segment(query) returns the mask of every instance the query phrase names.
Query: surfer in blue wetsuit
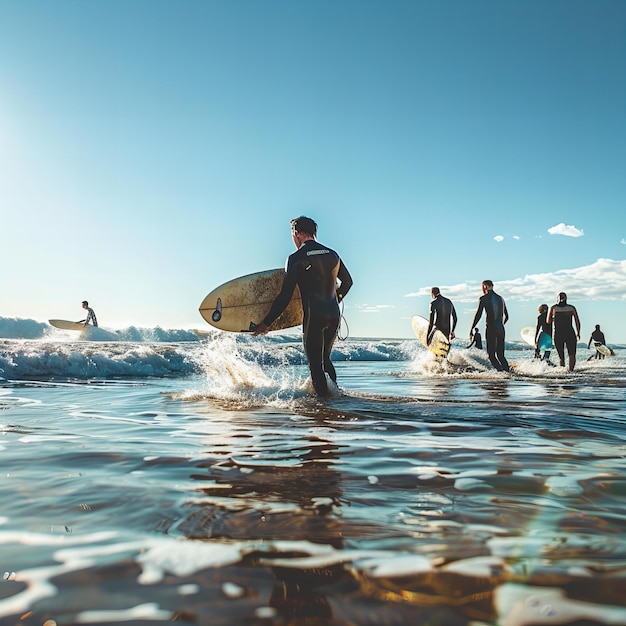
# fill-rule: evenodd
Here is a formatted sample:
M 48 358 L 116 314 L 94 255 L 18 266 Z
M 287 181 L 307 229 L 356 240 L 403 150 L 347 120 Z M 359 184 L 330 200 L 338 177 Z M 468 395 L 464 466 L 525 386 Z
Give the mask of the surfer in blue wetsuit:
M 263 321 L 257 325 L 252 334 L 256 335 L 265 334 L 270 326 L 286 308 L 297 284 L 300 290 L 304 314 L 303 325 L 303 343 L 315 392 L 320 397 L 328 397 L 328 388 L 325 373 L 336 383 L 336 372 L 330 358 L 333 345 L 339 327 L 341 315 L 339 304 L 353 285 L 352 277 L 336 252 L 316 241 L 317 225 L 311 218 L 302 216 L 291 220 L 291 232 L 297 251 L 289 256 L 286 263 L 286 271 L 281 290 Z
M 82 308 L 86 309 L 88 313 L 87 318 L 78 322 L 87 325 L 91 323 L 94 327 L 98 326 L 97 320 L 93 309 L 88 306 L 88 301 L 82 301 Z
M 567 294 L 561 291 L 558 295 L 558 303 L 551 307 L 546 322 L 554 324 L 554 344 L 559 356 L 561 366 L 565 367 L 565 348 L 567 348 L 569 364 L 568 365 L 568 370 L 573 372 L 576 361 L 576 356 L 577 342 L 580 338 L 580 322 L 577 311 L 575 307 L 567 303 Z M 572 319 L 576 327 L 576 332 L 572 326 Z
M 547 322 L 547 317 L 549 308 L 547 304 L 541 304 L 538 308 L 539 316 L 538 314 L 535 335 L 535 358 L 539 359 L 541 358 L 540 351 L 538 344 L 540 333 L 543 332 L 552 337 L 552 324 Z M 549 361 L 550 354 L 550 350 L 544 350 L 543 361 Z
M 431 295 L 433 299 L 430 305 L 430 311 L 429 324 L 427 332 L 427 340 L 429 344 L 432 338 L 432 333 L 437 329 L 441 331 L 449 340 L 455 338 L 454 332 L 457 322 L 457 314 L 454 306 L 451 300 L 442 296 L 438 287 L 432 287 L 431 291 Z
M 501 371 L 509 371 L 509 365 L 504 355 L 505 343 L 505 325 L 508 320 L 508 313 L 504 299 L 493 291 L 493 282 L 485 279 L 482 283 L 483 296 L 480 297 L 478 307 L 472 324 L 472 328 L 476 327 L 484 311 L 486 315 L 485 336 L 486 334 L 486 347 L 490 361 L 496 370 Z

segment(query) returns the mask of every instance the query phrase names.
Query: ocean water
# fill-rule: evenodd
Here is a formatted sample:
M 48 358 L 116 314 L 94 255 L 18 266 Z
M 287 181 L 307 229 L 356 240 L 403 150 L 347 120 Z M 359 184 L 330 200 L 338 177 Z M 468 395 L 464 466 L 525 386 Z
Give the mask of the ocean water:
M 534 352 L 509 334 L 506 357 L 517 366 L 513 375 L 493 372 L 484 353 L 454 344 L 448 360 L 440 363 L 414 340 L 354 339 L 338 341 L 333 355 L 340 385 L 328 402 L 311 397 L 299 334 L 262 337 L 159 329 L 91 330 L 86 337 L 29 320 L 0 318 L 0 624 L 72 624 L 349 625 L 508 626 L 626 624 L 626 350 L 617 345 L 615 357 L 586 361 L 591 352 L 580 344 L 578 365 L 573 373 L 531 359 Z

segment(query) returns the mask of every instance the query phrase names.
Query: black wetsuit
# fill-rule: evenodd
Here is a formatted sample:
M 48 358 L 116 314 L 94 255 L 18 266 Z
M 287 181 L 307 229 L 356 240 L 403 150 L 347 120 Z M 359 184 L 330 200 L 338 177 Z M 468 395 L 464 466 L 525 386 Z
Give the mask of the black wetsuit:
M 435 327 L 439 330 L 449 339 L 456 326 L 457 320 L 457 313 L 451 300 L 439 294 L 430 304 L 430 314 L 428 331 L 427 336 L 430 344 L 431 333 Z M 452 327 L 450 322 L 452 317 Z
M 576 354 L 577 344 L 577 339 L 576 332 L 572 326 L 572 320 L 574 319 L 575 307 L 566 303 L 558 303 L 552 306 L 553 315 L 554 337 L 554 344 L 560 359 L 561 365 L 564 365 L 565 351 L 567 347 L 568 355 L 573 356 Z
M 504 355 L 505 343 L 505 330 L 504 325 L 508 319 L 508 313 L 504 299 L 492 290 L 489 290 L 486 294 L 480 297 L 477 311 L 472 326 L 475 327 L 480 319 L 484 310 L 486 314 L 486 326 L 485 330 L 486 338 L 486 346 L 489 358 L 494 368 L 500 371 L 509 371 L 509 365 Z
M 304 314 L 303 325 L 303 341 L 314 388 L 318 396 L 325 396 L 329 393 L 324 372 L 327 372 L 332 380 L 336 382 L 336 373 L 331 361 L 330 356 L 340 321 L 339 301 L 347 294 L 353 283 L 352 279 L 347 269 L 336 252 L 314 240 L 307 240 L 297 251 L 288 257 L 286 265 L 286 272 L 281 290 L 263 322 L 268 326 L 283 312 L 291 299 L 296 284 L 300 290 Z M 341 283 L 337 288 L 337 277 Z
M 594 330 L 591 335 L 590 342 L 589 340 L 588 349 L 593 341 L 596 348 L 602 345 L 606 345 L 604 333 L 600 330 Z M 598 359 L 602 359 L 606 357 L 596 349 L 595 358 Z
M 473 335 L 472 340 L 468 346 L 467 347 L 468 349 L 474 346 L 481 351 L 483 347 L 482 344 L 482 338 L 478 330 Z

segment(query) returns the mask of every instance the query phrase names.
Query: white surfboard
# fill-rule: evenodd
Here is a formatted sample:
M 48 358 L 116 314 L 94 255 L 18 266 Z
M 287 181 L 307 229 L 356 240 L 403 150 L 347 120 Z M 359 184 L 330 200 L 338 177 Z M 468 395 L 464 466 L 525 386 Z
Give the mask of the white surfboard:
M 83 331 L 88 327 L 83 323 L 75 322 L 71 321 L 56 319 L 47 320 L 51 326 L 65 330 L 70 330 Z
M 412 328 L 419 341 L 427 348 L 436 355 L 444 358 L 448 355 L 450 348 L 450 342 L 440 330 L 436 329 L 433 334 L 431 341 L 428 344 L 427 337 L 427 333 L 429 322 L 426 318 L 415 314 L 411 319 Z
M 600 344 L 602 345 L 595 346 L 596 350 L 605 356 L 613 356 L 614 352 L 604 344 Z
M 284 268 L 263 271 L 243 276 L 224 283 L 209 293 L 200 304 L 199 310 L 201 315 L 210 325 L 222 330 L 234 332 L 250 332 L 254 330 L 255 325 L 260 323 L 268 313 L 274 300 L 280 291 L 285 274 Z M 269 330 L 280 330 L 300 325 L 304 319 L 299 289 L 297 285 L 291 300 L 284 312 L 270 325 Z

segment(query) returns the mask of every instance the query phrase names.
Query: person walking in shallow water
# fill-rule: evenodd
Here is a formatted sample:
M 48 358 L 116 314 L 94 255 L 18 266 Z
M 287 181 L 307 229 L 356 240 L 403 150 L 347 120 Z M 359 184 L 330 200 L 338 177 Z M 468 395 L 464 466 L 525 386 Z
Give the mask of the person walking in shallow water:
M 448 340 L 456 338 L 454 332 L 457 322 L 457 314 L 454 306 L 451 300 L 441 295 L 439 287 L 432 287 L 431 294 L 433 299 L 430 305 L 429 325 L 427 332 L 427 342 L 430 343 L 434 330 L 438 329 L 445 335 Z
M 470 335 L 471 342 L 466 349 L 468 349 L 474 346 L 477 349 L 482 350 L 483 346 L 482 345 L 482 338 L 478 328 L 476 327 Z
M 303 343 L 310 370 L 312 383 L 317 396 L 328 397 L 328 386 L 325 373 L 336 383 L 336 371 L 331 361 L 330 356 L 341 318 L 339 303 L 352 287 L 353 281 L 349 272 L 336 252 L 316 241 L 317 225 L 310 217 L 301 216 L 291 220 L 292 236 L 297 251 L 288 257 L 282 288 L 272 305 L 268 314 L 255 328 L 253 335 L 266 334 L 270 326 L 286 308 L 297 284 L 300 290 L 304 314 L 303 325 Z
M 472 328 L 476 327 L 484 311 L 486 315 L 486 323 L 485 328 L 487 353 L 490 361 L 496 370 L 508 372 L 510 368 L 504 354 L 505 346 L 505 325 L 508 320 L 508 313 L 504 299 L 493 290 L 493 282 L 485 279 L 482 283 L 483 296 L 480 297 L 478 307 L 472 324 Z
M 552 337 L 552 324 L 547 324 L 547 317 L 549 308 L 547 304 L 541 304 L 538 308 L 539 316 L 538 314 L 535 335 L 535 358 L 540 359 L 541 357 L 540 351 L 538 345 L 539 337 L 542 331 L 551 337 Z M 549 362 L 550 354 L 550 349 L 544 351 L 543 360 Z
M 590 349 L 592 342 L 596 348 L 596 353 L 587 359 L 590 360 L 593 358 L 598 359 L 604 359 L 605 355 L 600 352 L 597 348 L 602 345 L 606 346 L 606 342 L 604 333 L 600 329 L 600 325 L 596 325 L 594 330 L 592 333 L 588 343 L 588 349 Z
M 573 371 L 575 367 L 576 359 L 577 340 L 580 340 L 580 320 L 576 309 L 574 306 L 567 303 L 567 296 L 565 292 L 558 293 L 558 302 L 551 307 L 547 319 L 547 324 L 553 324 L 554 332 L 554 344 L 559 356 L 561 366 L 565 368 L 565 349 L 567 349 L 568 355 L 568 370 Z M 572 321 L 575 323 L 576 331 L 572 326 Z

